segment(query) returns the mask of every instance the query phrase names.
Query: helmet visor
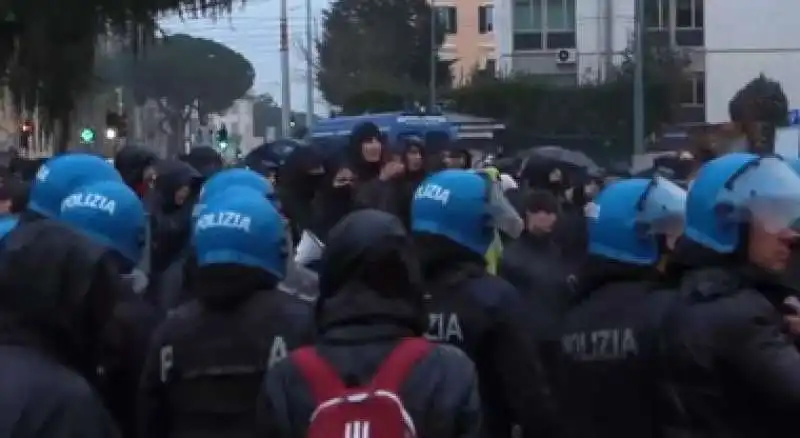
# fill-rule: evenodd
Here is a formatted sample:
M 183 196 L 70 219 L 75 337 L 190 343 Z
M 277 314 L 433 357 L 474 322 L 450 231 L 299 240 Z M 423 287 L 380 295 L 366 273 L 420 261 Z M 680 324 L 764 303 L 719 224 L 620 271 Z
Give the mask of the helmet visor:
M 513 238 L 517 238 L 522 232 L 524 227 L 524 223 L 517 211 L 505 195 L 502 185 L 500 181 L 492 181 L 488 179 L 490 186 L 489 191 L 488 208 L 493 226 L 507 235 Z
M 800 223 L 800 176 L 782 159 L 775 157 L 765 157 L 754 161 L 732 176 L 719 196 L 718 203 L 732 206 L 737 220 L 758 222 L 767 232 L 775 233 L 788 229 L 795 229 Z
M 638 207 L 639 214 L 637 220 L 648 225 L 648 231 L 653 234 L 675 234 L 682 231 L 685 215 L 687 192 L 681 187 L 669 180 L 660 176 L 655 176 L 643 194 Z

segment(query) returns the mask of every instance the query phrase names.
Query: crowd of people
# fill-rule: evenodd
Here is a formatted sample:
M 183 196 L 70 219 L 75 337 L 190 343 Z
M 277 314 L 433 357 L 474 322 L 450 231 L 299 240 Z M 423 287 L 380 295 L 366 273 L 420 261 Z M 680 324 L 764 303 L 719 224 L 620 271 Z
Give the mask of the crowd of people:
M 553 160 L 527 159 L 514 169 L 474 165 L 467 151 L 452 148 L 429 155 L 421 138 L 411 137 L 389 146 L 376 126 L 366 122 L 353 130 L 348 148 L 334 153 L 298 146 L 282 163 L 249 163 L 249 167 L 226 168 L 212 148 L 199 148 L 175 160 L 162 160 L 147 149 L 128 145 L 112 162 L 85 153 L 65 153 L 25 169 L 9 167 L 0 187 L 0 311 L 0 437 L 310 437 L 314 438 L 509 437 L 770 437 L 791 435 L 800 402 L 800 295 L 787 278 L 800 237 L 800 167 L 779 157 L 737 153 L 708 158 L 687 182 L 662 177 L 598 176 Z M 292 281 L 299 271 L 314 281 Z

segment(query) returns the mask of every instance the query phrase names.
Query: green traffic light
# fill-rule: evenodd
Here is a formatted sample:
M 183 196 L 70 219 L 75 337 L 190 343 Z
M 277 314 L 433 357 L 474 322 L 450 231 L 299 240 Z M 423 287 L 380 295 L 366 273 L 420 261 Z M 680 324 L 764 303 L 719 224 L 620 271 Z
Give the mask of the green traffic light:
M 80 133 L 80 138 L 82 142 L 87 143 L 92 143 L 95 139 L 95 134 L 93 130 L 88 128 L 84 128 Z
M 228 143 L 224 141 L 220 141 L 218 145 L 219 145 L 220 148 L 224 150 L 225 149 L 227 148 L 229 144 Z

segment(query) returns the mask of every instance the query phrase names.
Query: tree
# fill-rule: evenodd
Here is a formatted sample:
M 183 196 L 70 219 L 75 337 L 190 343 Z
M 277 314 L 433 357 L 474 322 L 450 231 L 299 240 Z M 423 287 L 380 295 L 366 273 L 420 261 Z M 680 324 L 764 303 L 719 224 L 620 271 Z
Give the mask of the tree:
M 323 12 L 323 38 L 316 43 L 318 56 L 317 79 L 318 85 L 325 99 L 333 105 L 344 106 L 352 96 L 377 90 L 386 91 L 418 100 L 427 93 L 431 62 L 431 50 L 438 50 L 444 39 L 443 26 L 437 26 L 439 32 L 431 39 L 431 21 L 435 15 L 426 0 L 336 0 L 329 10 Z M 451 79 L 448 63 L 440 60 L 436 57 L 437 84 L 443 87 L 449 86 Z
M 152 39 L 158 28 L 157 21 L 166 12 L 177 12 L 188 17 L 207 16 L 216 17 L 229 12 L 234 0 L 147 0 L 131 2 L 120 2 L 112 0 L 62 0 L 57 7 L 49 0 L 6 1 L 0 7 L 0 77 L 13 93 L 15 106 L 21 110 L 31 110 L 38 104 L 43 116 L 43 129 L 50 131 L 57 126 L 62 133 L 69 133 L 69 117 L 77 98 L 95 84 L 92 67 L 98 47 L 98 36 L 111 36 L 129 45 L 136 51 Z M 60 148 L 66 148 L 67 136 L 62 134 Z
M 243 96 L 253 85 L 255 74 L 251 63 L 242 55 L 226 46 L 210 40 L 180 34 L 163 38 L 158 44 L 151 48 L 138 60 L 130 54 L 124 54 L 109 60 L 109 65 L 117 68 L 106 68 L 111 79 L 131 91 L 139 103 L 149 98 L 156 102 L 165 116 L 164 121 L 173 137 L 170 142 L 173 147 L 182 147 L 184 127 L 193 110 L 197 111 L 202 121 L 208 114 L 226 110 L 237 99 Z

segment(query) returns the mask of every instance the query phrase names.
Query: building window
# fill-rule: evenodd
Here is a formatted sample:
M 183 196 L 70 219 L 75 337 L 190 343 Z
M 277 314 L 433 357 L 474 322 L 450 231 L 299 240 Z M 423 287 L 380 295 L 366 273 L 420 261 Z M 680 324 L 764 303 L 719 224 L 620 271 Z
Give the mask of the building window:
M 689 76 L 681 88 L 680 103 L 684 106 L 703 106 L 705 103 L 705 74 L 701 72 L 697 73 L 693 73 L 690 77 Z
M 515 0 L 513 14 L 514 20 L 514 50 L 530 50 L 576 48 L 576 15 L 575 8 L 576 0 Z
M 645 2 L 644 15 L 647 28 L 663 30 L 669 28 L 669 0 L 651 0 Z
M 543 7 L 542 0 L 515 0 L 513 14 L 514 19 L 513 28 L 515 32 L 540 32 L 543 28 Z
M 438 21 L 440 25 L 444 30 L 446 34 L 456 34 L 458 31 L 457 12 L 457 8 L 453 6 L 444 6 L 440 7 L 436 7 L 438 17 Z
M 704 0 L 675 0 L 676 9 L 675 12 L 675 27 L 679 29 L 701 29 L 704 25 Z M 650 0 L 645 2 L 645 14 L 646 26 L 651 29 L 667 30 L 670 26 L 670 13 L 669 8 L 670 0 Z
M 547 24 L 547 31 L 574 31 L 576 18 L 575 15 L 575 0 L 547 0 L 545 4 L 546 8 Z
M 703 28 L 704 12 L 703 0 L 676 0 L 676 28 L 687 28 L 694 29 Z
M 479 33 L 484 34 L 489 33 L 493 31 L 494 11 L 494 7 L 491 5 L 485 5 L 483 6 L 479 6 Z

